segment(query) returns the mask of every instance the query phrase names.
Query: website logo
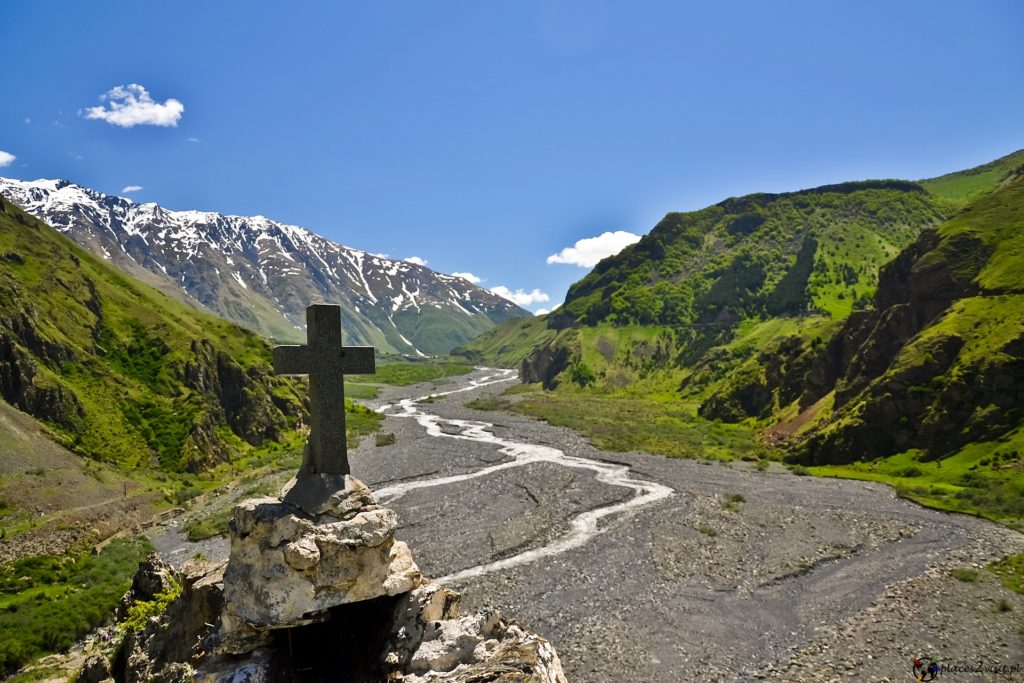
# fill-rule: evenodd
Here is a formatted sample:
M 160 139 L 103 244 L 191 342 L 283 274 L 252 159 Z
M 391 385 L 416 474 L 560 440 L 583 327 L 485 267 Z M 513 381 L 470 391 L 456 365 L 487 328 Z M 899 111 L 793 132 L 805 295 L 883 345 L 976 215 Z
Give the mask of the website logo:
M 937 659 L 930 657 L 920 657 L 912 660 L 912 670 L 916 681 L 934 681 L 944 669 Z

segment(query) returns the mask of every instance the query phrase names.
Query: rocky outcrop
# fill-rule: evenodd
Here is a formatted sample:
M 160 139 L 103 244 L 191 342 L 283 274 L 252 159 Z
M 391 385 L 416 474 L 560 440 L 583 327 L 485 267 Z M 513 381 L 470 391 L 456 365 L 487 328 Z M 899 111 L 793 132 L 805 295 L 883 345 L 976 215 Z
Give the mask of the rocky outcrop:
M 214 399 L 213 403 L 222 414 L 224 423 L 228 424 L 235 433 L 252 445 L 258 446 L 269 440 L 277 440 L 286 426 L 284 415 L 279 408 L 290 409 L 293 415 L 298 408 L 286 402 L 278 407 L 273 400 L 267 387 L 278 380 L 256 368 L 250 368 L 247 372 L 228 355 L 218 350 L 206 339 L 192 341 L 191 347 L 192 358 L 185 363 L 182 374 L 182 380 L 185 385 Z
M 208 649 L 216 639 L 215 626 L 224 604 L 220 582 L 225 568 L 199 559 L 188 561 L 179 573 L 152 555 L 141 564 L 131 588 L 122 601 L 119 617 L 126 625 L 124 640 L 110 668 L 114 678 L 125 683 L 141 683 L 145 682 L 170 683 L 191 679 L 196 667 L 208 656 Z M 161 598 L 168 601 L 162 612 L 145 616 L 143 623 L 126 622 L 133 606 L 138 610 L 146 604 L 157 604 Z M 103 667 L 99 662 L 90 661 L 78 681 L 87 680 Z
M 522 360 L 520 368 L 520 377 L 524 383 L 540 382 L 545 389 L 554 389 L 559 383 L 557 376 L 569 367 L 575 355 L 572 348 L 566 342 L 557 338 L 533 350 Z
M 71 431 L 76 431 L 84 414 L 84 409 L 74 392 L 54 382 L 47 382 L 40 376 L 39 367 L 32 356 L 13 335 L 0 333 L 0 397 L 12 405 L 40 420 L 59 425 Z
M 391 680 L 413 683 L 441 682 L 508 681 L 564 682 L 565 678 L 556 652 L 548 641 L 503 618 L 495 612 L 459 616 L 459 593 L 430 582 L 407 594 L 394 609 L 384 656 L 385 669 Z
M 91 657 L 77 680 L 91 683 L 111 674 L 116 681 L 200 681 L 210 683 L 305 680 L 478 683 L 484 681 L 515 683 L 566 683 L 557 653 L 548 641 L 494 612 L 460 615 L 459 593 L 421 578 L 405 545 L 393 539 L 395 514 L 379 506 L 364 486 L 349 476 L 347 486 L 334 497 L 331 508 L 314 518 L 277 499 L 250 500 L 236 507 L 232 528 L 232 553 L 227 568 L 194 559 L 177 572 L 152 557 L 143 563 L 124 602 L 120 618 L 130 617 L 128 632 L 114 662 Z M 162 612 L 137 623 L 140 606 L 150 605 L 173 596 Z
M 319 621 L 329 609 L 344 604 L 407 593 L 421 582 L 421 576 L 406 545 L 393 537 L 398 519 L 392 510 L 378 506 L 367 488 L 351 476 L 345 476 L 345 489 L 318 514 L 307 514 L 297 506 L 276 498 L 251 499 L 235 507 L 231 524 L 231 557 L 225 575 L 225 595 L 228 605 L 224 615 L 224 648 L 235 654 L 251 651 L 253 643 L 263 643 L 270 632 Z
M 1024 417 L 1024 346 L 1013 339 L 1001 345 L 980 341 L 979 322 L 963 323 L 964 310 L 983 311 L 1012 292 L 986 290 L 977 279 L 993 254 L 993 246 L 982 237 L 993 228 L 982 223 L 975 229 L 925 230 L 915 243 L 882 269 L 873 310 L 853 313 L 838 332 L 811 361 L 800 406 L 807 408 L 834 390 L 832 417 L 797 443 L 791 458 L 810 464 L 837 464 L 886 456 L 912 449 L 922 449 L 924 458 L 937 458 L 955 452 L 970 442 L 991 440 L 1018 426 Z M 961 353 L 969 344 L 974 348 L 993 346 L 987 353 Z M 1002 307 L 1012 318 L 999 324 L 1010 326 L 1017 309 Z
M 717 419 L 727 422 L 738 422 L 751 416 L 760 419 L 769 416 L 773 411 L 794 401 L 800 394 L 802 387 L 799 377 L 808 370 L 811 355 L 804 349 L 802 340 L 797 337 L 785 337 L 758 353 L 754 363 L 738 370 L 723 386 L 700 405 L 698 412 L 705 419 Z

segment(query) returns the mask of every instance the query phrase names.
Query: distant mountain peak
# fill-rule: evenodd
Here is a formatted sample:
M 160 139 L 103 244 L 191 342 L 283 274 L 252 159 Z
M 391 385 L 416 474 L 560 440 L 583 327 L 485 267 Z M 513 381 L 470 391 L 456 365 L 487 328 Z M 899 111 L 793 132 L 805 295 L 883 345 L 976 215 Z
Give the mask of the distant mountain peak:
M 153 202 L 141 203 L 96 191 L 62 179 L 17 180 L 0 178 L 0 193 L 107 261 L 183 300 L 278 340 L 302 340 L 305 306 L 316 300 L 341 304 L 347 344 L 371 344 L 387 352 L 420 355 L 444 353 L 504 320 L 529 314 L 518 306 L 461 278 L 440 274 L 418 264 L 382 256 L 335 243 L 301 226 L 278 222 L 262 215 L 242 216 L 195 210 L 172 211 Z

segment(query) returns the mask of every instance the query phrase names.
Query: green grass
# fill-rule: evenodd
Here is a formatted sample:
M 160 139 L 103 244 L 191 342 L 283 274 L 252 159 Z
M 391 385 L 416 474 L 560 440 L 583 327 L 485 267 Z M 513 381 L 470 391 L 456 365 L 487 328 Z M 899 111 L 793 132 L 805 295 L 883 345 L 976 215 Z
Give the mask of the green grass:
M 697 417 L 693 404 L 645 399 L 600 396 L 574 391 L 546 392 L 533 385 L 517 388 L 509 396 L 472 402 L 467 406 L 477 409 L 504 409 L 540 418 L 554 425 L 568 427 L 587 437 L 596 448 L 614 451 L 642 451 L 670 456 L 699 459 L 732 460 L 745 455 L 757 455 L 764 452 L 764 447 L 757 442 L 755 430 L 747 426 L 714 423 Z
M 669 213 L 644 239 L 603 262 L 568 291 L 565 304 L 553 316 L 591 326 L 601 322 L 671 326 L 713 323 L 724 311 L 744 319 L 761 315 L 798 314 L 815 308 L 835 318 L 843 318 L 857 305 L 868 301 L 876 289 L 878 268 L 913 241 L 923 227 L 936 225 L 945 215 L 946 204 L 911 182 L 882 180 L 851 183 L 777 195 L 757 194 L 727 200 L 715 206 L 688 213 Z
M 1024 594 L 1024 553 L 1020 553 L 988 565 L 987 569 L 995 574 L 1002 582 L 1006 587 L 1015 592 Z
M 233 514 L 231 505 L 219 509 L 215 512 L 197 519 L 193 519 L 185 524 L 184 530 L 189 541 L 195 542 L 218 536 L 225 536 L 228 531 L 228 526 Z
M 106 621 L 129 586 L 139 563 L 151 549 L 145 540 L 111 542 L 99 555 L 84 554 L 76 558 L 45 556 L 24 558 L 5 566 L 0 572 L 0 671 L 8 673 L 43 655 L 66 650 L 75 641 Z
M 535 316 L 505 321 L 474 339 L 452 350 L 451 355 L 463 357 L 474 363 L 506 368 L 516 368 L 527 354 L 533 349 L 555 338 L 555 331 L 548 329 L 546 322 L 548 316 Z
M 902 496 L 934 508 L 986 517 L 1019 529 L 1024 528 L 1024 426 L 996 441 L 972 443 L 948 457 L 939 460 L 921 461 L 919 451 L 909 451 L 870 462 L 807 467 L 808 471 L 819 476 L 872 480 L 890 484 Z
M 742 504 L 746 502 L 745 496 L 737 493 L 738 494 L 731 494 L 727 495 L 723 503 L 723 508 L 732 512 L 738 512 Z
M 123 632 L 137 632 L 143 630 L 151 617 L 158 617 L 163 614 L 169 604 L 178 598 L 182 593 L 184 586 L 182 582 L 171 574 L 168 578 L 169 587 L 166 591 L 156 594 L 152 600 L 146 601 L 139 600 L 129 606 L 127 616 L 118 626 Z
M 405 362 L 378 366 L 375 374 L 354 376 L 350 381 L 349 386 L 360 384 L 375 383 L 399 386 L 405 386 L 433 380 L 463 375 L 473 371 L 473 366 L 467 364 L 455 362 Z
M 379 391 L 378 387 L 368 384 L 349 381 L 344 381 L 344 391 L 346 398 L 358 400 L 371 400 L 377 398 Z
M 962 582 L 971 583 L 977 582 L 978 578 L 978 572 L 972 569 L 964 567 L 954 568 L 951 573 L 954 578 Z
M 935 178 L 919 181 L 920 184 L 932 194 L 948 201 L 957 206 L 962 206 L 994 189 L 1012 172 L 1024 164 L 1024 149 L 986 164 L 968 170 L 951 173 Z
M 940 231 L 944 243 L 933 254 L 932 261 L 945 260 L 955 272 L 975 278 L 976 283 L 993 292 L 1024 291 L 1024 270 L 1019 266 L 1024 260 L 1024 233 L 1019 229 L 1024 220 L 1024 181 L 1018 177 L 995 192 L 976 201 L 959 214 L 943 224 Z M 986 258 L 974 249 L 965 249 L 964 244 L 972 241 L 982 242 L 992 253 Z

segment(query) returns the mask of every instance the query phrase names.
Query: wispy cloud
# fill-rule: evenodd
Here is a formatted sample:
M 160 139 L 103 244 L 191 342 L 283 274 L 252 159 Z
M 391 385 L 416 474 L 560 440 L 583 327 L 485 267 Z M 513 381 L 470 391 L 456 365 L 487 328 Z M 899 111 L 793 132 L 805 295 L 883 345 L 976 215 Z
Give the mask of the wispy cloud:
M 428 264 L 427 260 L 417 256 L 410 256 L 403 259 L 404 261 L 412 263 L 417 265 L 424 266 Z
M 124 194 L 136 192 L 144 189 L 143 186 L 137 185 L 128 185 L 123 188 L 121 192 Z
M 483 279 L 469 272 L 453 272 L 452 275 L 466 280 L 473 284 L 477 284 L 482 283 Z
M 0 151 L 0 167 L 5 167 L 10 165 L 16 160 L 16 156 L 5 151 Z
M 189 137 L 188 136 L 187 141 L 193 143 L 198 143 L 200 142 L 199 138 L 193 137 Z
M 155 102 L 144 86 L 135 84 L 117 86 L 100 97 L 100 100 L 107 104 L 82 110 L 80 114 L 88 119 L 102 120 L 114 125 L 128 128 L 138 125 L 149 125 L 169 127 L 175 127 L 180 119 L 184 110 L 184 105 L 176 99 L 168 99 L 163 103 Z
M 24 120 L 24 122 L 25 124 L 30 125 L 31 123 L 31 119 L 30 117 L 26 117 Z
M 622 230 L 605 232 L 595 237 L 580 239 L 571 247 L 563 248 L 560 252 L 547 257 L 547 264 L 567 264 L 589 268 L 594 266 L 602 259 L 617 253 L 627 246 L 639 242 L 641 236 Z
M 548 302 L 550 298 L 549 295 L 536 288 L 529 292 L 519 289 L 513 291 L 502 285 L 490 289 L 491 292 L 508 300 L 520 306 L 527 306 L 536 303 Z

